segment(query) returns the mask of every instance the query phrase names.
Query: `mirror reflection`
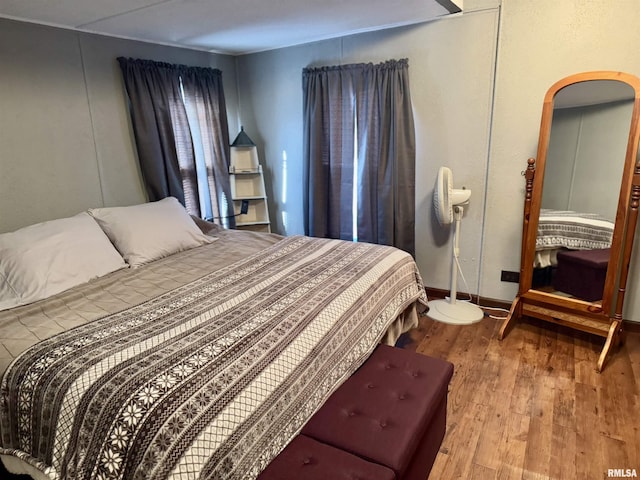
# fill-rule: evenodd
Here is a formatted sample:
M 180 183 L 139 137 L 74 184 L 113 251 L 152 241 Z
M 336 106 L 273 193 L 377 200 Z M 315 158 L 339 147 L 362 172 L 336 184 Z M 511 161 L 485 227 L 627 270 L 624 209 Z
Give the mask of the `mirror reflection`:
M 558 295 L 572 297 L 591 302 L 601 302 L 609 260 L 627 144 L 633 110 L 635 91 L 629 84 L 613 80 L 593 80 L 573 84 L 559 91 L 555 97 L 547 157 L 544 172 L 538 171 L 537 175 L 545 175 L 536 243 L 536 250 L 532 282 L 533 288 Z

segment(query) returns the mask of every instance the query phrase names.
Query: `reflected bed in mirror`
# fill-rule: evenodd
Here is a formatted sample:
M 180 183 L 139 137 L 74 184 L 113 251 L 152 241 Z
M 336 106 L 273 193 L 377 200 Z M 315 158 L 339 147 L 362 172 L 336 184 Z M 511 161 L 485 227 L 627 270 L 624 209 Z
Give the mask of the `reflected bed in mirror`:
M 635 95 L 634 89 L 628 84 L 617 80 L 590 80 L 571 84 L 558 91 L 554 96 L 552 120 L 545 166 L 544 179 L 536 243 L 536 255 L 532 283 L 533 288 L 590 301 L 602 301 L 607 266 L 613 233 Z M 603 250 L 598 252 L 567 252 L 567 250 Z M 558 252 L 562 252 L 557 279 Z M 590 264 L 595 273 L 588 271 Z
M 547 209 L 542 208 L 540 212 L 536 242 L 532 288 L 563 295 L 569 295 L 589 301 L 602 300 L 603 288 L 615 223 L 596 213 L 584 213 Z M 583 288 L 577 288 L 577 284 L 582 284 L 587 281 L 581 275 L 583 269 L 571 267 L 575 264 L 588 264 L 592 259 L 599 264 L 598 275 L 594 276 L 594 280 Z M 571 277 L 575 274 L 575 282 Z M 583 290 L 589 292 L 583 294 Z
M 622 310 L 630 256 L 637 219 L 640 185 L 633 185 L 634 169 L 640 169 L 636 164 L 639 132 L 638 126 L 640 78 L 620 72 L 587 72 L 562 79 L 549 89 L 544 100 L 537 159 L 530 159 L 525 174 L 526 182 L 520 279 L 518 294 L 500 332 L 502 339 L 514 321 L 523 316 L 531 316 L 605 337 L 605 344 L 596 367 L 601 370 L 611 347 L 617 343 L 622 327 Z

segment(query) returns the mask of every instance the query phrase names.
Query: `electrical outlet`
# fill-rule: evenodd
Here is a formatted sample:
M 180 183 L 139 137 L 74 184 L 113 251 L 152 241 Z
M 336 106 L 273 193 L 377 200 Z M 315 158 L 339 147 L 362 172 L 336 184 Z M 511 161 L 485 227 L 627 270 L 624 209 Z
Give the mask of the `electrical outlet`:
M 502 270 L 501 273 L 501 281 L 506 282 L 519 283 L 519 272 Z
M 242 200 L 240 212 L 242 214 L 248 214 L 249 202 L 248 200 Z

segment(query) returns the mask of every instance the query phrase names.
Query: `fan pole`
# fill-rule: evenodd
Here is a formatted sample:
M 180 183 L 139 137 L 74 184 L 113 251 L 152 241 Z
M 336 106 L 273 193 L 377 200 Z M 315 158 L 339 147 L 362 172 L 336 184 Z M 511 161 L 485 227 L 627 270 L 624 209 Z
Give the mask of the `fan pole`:
M 429 307 L 428 316 L 435 320 L 450 324 L 467 325 L 481 320 L 484 316 L 484 312 L 476 305 L 472 303 L 464 301 L 457 302 L 457 284 L 458 268 L 460 227 L 463 214 L 463 207 L 459 205 L 453 206 L 455 226 L 454 224 L 452 255 L 452 261 L 450 285 L 450 295 L 448 299 L 440 299 L 429 301 Z
M 457 280 L 458 272 L 457 270 L 459 254 L 459 233 L 463 211 L 463 206 L 453 206 L 455 226 L 454 227 L 453 250 L 450 281 L 450 304 L 455 304 L 457 299 Z

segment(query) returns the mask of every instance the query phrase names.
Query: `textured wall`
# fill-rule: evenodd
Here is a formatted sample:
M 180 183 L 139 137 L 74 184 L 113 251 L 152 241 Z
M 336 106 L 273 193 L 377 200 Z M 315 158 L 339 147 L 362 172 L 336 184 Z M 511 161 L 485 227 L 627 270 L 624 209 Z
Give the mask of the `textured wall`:
M 146 201 L 146 195 L 141 182 L 117 57 L 124 56 L 220 68 L 223 72 L 230 122 L 236 123 L 237 96 L 234 57 L 79 33 L 66 30 L 0 19 L 0 172 L 0 232 L 9 231 L 35 222 L 72 215 L 91 207 L 135 204 Z
M 67 215 L 91 206 L 135 203 L 144 199 L 136 164 L 115 56 L 126 55 L 185 63 L 219 66 L 225 73 L 225 89 L 229 106 L 230 135 L 233 139 L 242 124 L 257 144 L 266 172 L 272 221 L 277 232 L 292 234 L 302 232 L 302 106 L 301 71 L 305 66 L 409 58 L 417 138 L 417 262 L 428 286 L 448 289 L 451 236 L 435 222 L 431 205 L 435 176 L 440 165 L 452 167 L 456 184 L 470 187 L 474 193 L 463 223 L 461 251 L 463 269 L 471 292 L 506 301 L 513 300 L 518 286 L 500 281 L 500 271 L 519 269 L 524 183 L 521 175 L 528 157 L 535 156 L 543 97 L 549 86 L 564 76 L 588 70 L 618 70 L 640 75 L 640 57 L 633 45 L 640 45 L 640 11 L 635 0 L 619 0 L 614 8 L 606 1 L 566 0 L 504 1 L 494 0 L 466 0 L 467 13 L 416 26 L 363 34 L 235 58 L 82 34 L 0 20 L 0 110 L 0 232 L 37 221 Z M 626 317 L 640 322 L 639 254 L 635 248 L 626 311 Z
M 625 71 L 640 76 L 640 57 L 633 45 L 640 45 L 640 10 L 636 0 L 621 0 L 614 5 L 605 1 L 566 0 L 561 2 L 554 0 L 521 1 L 503 0 L 502 5 L 496 76 L 494 112 L 491 133 L 491 142 L 480 288 L 481 294 L 490 298 L 513 299 L 517 291 L 517 285 L 500 282 L 500 269 L 518 270 L 520 261 L 521 221 L 524 181 L 521 175 L 528 157 L 535 157 L 536 153 L 543 98 L 548 88 L 559 79 L 575 73 L 597 70 Z M 640 261 L 636 258 L 633 262 L 625 311 L 628 318 L 640 321 L 640 284 L 634 280 Z
M 357 35 L 241 57 L 238 61 L 239 90 L 243 93 L 240 104 L 240 118 L 249 134 L 261 148 L 261 161 L 266 164 L 272 221 L 277 232 L 290 234 L 303 233 L 302 190 L 302 71 L 303 67 L 363 62 L 379 62 L 394 58 L 408 58 L 411 92 L 416 128 L 416 260 L 428 286 L 446 289 L 449 285 L 451 229 L 438 226 L 433 213 L 432 196 L 438 168 L 445 164 L 453 169 L 456 185 L 473 189 L 473 196 L 464 220 L 461 246 L 462 264 L 471 291 L 477 291 L 482 238 L 483 211 L 491 110 L 498 13 L 497 8 L 459 16 L 454 16 L 420 25 Z M 283 173 L 283 152 L 286 152 L 286 179 Z

